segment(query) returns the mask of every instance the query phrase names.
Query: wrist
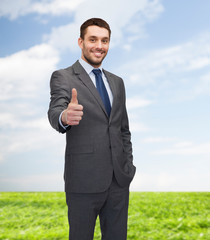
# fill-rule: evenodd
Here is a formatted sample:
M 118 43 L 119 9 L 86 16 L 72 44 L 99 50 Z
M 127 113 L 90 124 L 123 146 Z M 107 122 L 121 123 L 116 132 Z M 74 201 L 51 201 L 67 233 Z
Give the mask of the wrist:
M 67 123 L 67 112 L 68 111 L 64 110 L 61 117 L 62 124 L 65 126 L 65 125 L 69 125 Z

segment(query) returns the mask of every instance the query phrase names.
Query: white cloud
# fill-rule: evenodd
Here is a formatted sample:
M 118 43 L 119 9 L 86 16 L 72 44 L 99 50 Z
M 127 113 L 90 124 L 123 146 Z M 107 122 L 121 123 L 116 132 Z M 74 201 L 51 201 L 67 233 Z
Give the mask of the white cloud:
M 14 112 L 10 111 L 12 112 L 4 113 L 6 112 L 0 113 L 0 127 L 3 128 L 3 125 L 4 127 L 6 122 L 8 128 L 13 129 L 18 129 L 16 128 L 23 129 L 34 129 L 45 130 L 49 129 L 49 124 L 46 116 L 44 117 L 33 117 L 36 116 L 36 112 L 35 111 L 31 117 L 27 112 L 25 113 L 19 114 L 17 113 L 19 112 L 14 110 Z M 32 106 L 28 106 L 29 108 Z M 27 107 L 25 110 L 27 111 Z M 16 105 L 13 106 L 16 107 Z
M 114 1 L 109 0 L 103 3 L 103 7 L 100 1 L 96 0 L 91 1 L 86 1 L 79 7 L 75 13 L 74 21 L 66 26 L 61 26 L 53 29 L 52 33 L 45 36 L 45 40 L 57 48 L 62 49 L 69 49 L 72 51 L 79 50 L 77 43 L 77 39 L 79 36 L 79 28 L 82 23 L 89 18 L 95 17 L 99 17 L 105 19 L 110 25 L 112 32 L 112 36 L 111 47 L 117 46 L 121 41 L 123 37 L 124 45 L 119 46 L 131 46 L 131 42 L 137 39 L 145 36 L 144 29 L 146 23 L 158 17 L 163 10 L 163 7 L 159 0 L 150 1 L 148 0 L 138 0 L 132 1 L 132 5 L 130 2 L 123 2 L 123 7 L 120 11 L 116 11 L 122 3 L 122 1 L 118 0 Z M 129 37 L 125 34 L 125 30 L 126 31 L 130 32 Z M 141 19 L 135 19 L 139 17 L 137 16 L 141 16 Z M 136 30 L 132 29 L 134 25 Z
M 70 0 L 72 1 L 66 0 L 55 0 L 48 2 L 44 1 L 33 3 L 30 10 L 28 11 L 35 12 L 41 14 L 62 15 L 66 13 L 67 14 L 68 14 L 75 10 L 79 7 L 81 3 L 85 2 L 87 0 Z
M 69 49 L 73 52 L 75 52 L 79 51 L 77 40 L 79 37 L 79 29 L 81 24 L 79 23 L 71 23 L 69 24 L 55 28 L 53 28 L 51 34 L 49 35 L 45 35 L 44 38 L 45 41 L 52 46 L 54 46 L 56 49 L 63 50 Z
M 190 100 L 200 95 L 210 94 L 210 77 L 208 65 L 210 67 L 210 33 L 206 33 L 195 38 L 188 42 L 178 45 L 149 52 L 143 56 L 127 63 L 119 68 L 118 72 L 127 72 L 126 80 L 127 79 L 126 83 L 132 86 L 138 86 L 144 87 L 144 92 L 147 92 L 147 88 L 149 88 L 148 93 L 151 96 L 165 96 L 167 95 L 168 99 L 173 99 L 177 101 Z
M 131 111 L 129 110 L 128 109 L 129 123 L 131 132 L 145 132 L 150 131 L 150 129 L 147 125 L 142 122 L 139 115 L 137 111 L 135 111 L 135 109 Z
M 0 137 L 0 150 L 1 154 L 0 161 L 4 161 L 14 153 L 24 153 L 27 151 L 44 149 L 54 144 L 56 137 L 52 135 L 47 118 L 47 110 L 49 98 L 49 82 L 52 71 L 56 69 L 56 65 L 59 60 L 59 53 L 53 48 L 46 44 L 40 44 L 29 49 L 21 51 L 6 57 L 0 59 L 0 77 L 1 81 L 0 98 L 1 102 L 0 123 L 0 128 L 2 129 Z
M 64 158 L 65 135 L 58 134 L 55 130 L 51 129 L 50 125 L 46 118 L 43 120 L 41 120 L 41 125 L 39 119 L 33 121 L 29 120 L 22 121 L 22 125 L 15 128 L 15 130 L 8 127 L 6 133 L 5 131 L 1 133 L 0 138 L 1 145 L 0 146 L 0 162 L 5 162 L 12 157 L 13 161 L 15 154 L 23 154 L 33 152 L 37 152 L 37 156 L 44 151 L 49 151 L 53 157 L 59 155 L 61 160 Z M 6 124 L 5 122 L 4 126 L 5 128 Z M 34 124 L 37 122 L 37 125 Z M 32 123 L 32 126 L 29 124 Z
M 161 143 L 175 141 L 176 139 L 177 138 L 163 137 L 149 137 L 144 139 L 143 138 L 142 142 L 147 143 Z
M 0 11 L 0 17 L 5 16 L 5 17 L 9 17 L 10 20 L 14 20 L 15 19 L 19 16 L 24 15 L 27 13 L 27 9 L 29 8 L 31 1 L 29 0 L 18 0 L 20 1 L 12 0 L 9 1 L 5 0 L 1 0 Z
M 132 121 L 131 119 L 130 124 L 130 128 L 131 132 L 145 132 L 151 130 L 146 126 L 145 125 L 145 124 L 135 121 Z
M 139 38 L 145 37 L 145 24 L 157 18 L 163 11 L 163 6 L 160 0 L 134 0 L 131 5 L 130 2 L 123 2 L 123 6 L 120 11 L 116 11 L 122 4 L 121 0 L 112 1 L 110 0 L 103 2 L 103 6 L 100 1 L 96 0 L 86 1 L 88 0 L 60 0 L 46 1 L 44 0 L 37 2 L 31 0 L 11 1 L 1 0 L 0 16 L 5 16 L 13 20 L 19 17 L 32 13 L 36 13 L 40 16 L 44 14 L 53 15 L 74 14 L 74 18 L 72 22 L 64 26 L 60 26 L 52 30 L 51 34 L 45 36 L 44 38 L 46 42 L 58 49 L 69 49 L 72 51 L 78 51 L 77 40 L 79 36 L 79 27 L 86 19 L 94 17 L 99 17 L 107 20 L 111 27 L 112 31 L 112 36 L 111 47 L 117 46 L 123 38 L 124 45 L 120 44 L 120 46 L 129 49 L 132 47 L 131 43 Z
M 132 96 L 134 97 L 127 98 L 126 102 L 126 106 L 128 110 L 129 114 L 130 126 L 130 130 L 133 132 L 146 132 L 150 130 L 148 126 L 141 122 L 139 118 L 139 114 L 137 112 L 138 109 L 141 108 L 149 106 L 151 103 L 152 105 L 152 101 L 141 98 L 137 96 Z
M 18 97 L 28 97 L 26 98 L 37 97 L 40 93 L 40 89 L 43 89 L 43 86 L 49 81 L 49 77 L 51 73 L 55 68 L 59 60 L 59 56 L 57 51 L 49 45 L 45 44 L 41 44 L 33 47 L 29 49 L 18 52 L 7 57 L 0 59 L 0 66 L 1 64 L 0 72 L 1 86 L 0 95 L 0 99 L 3 100 L 14 99 Z
M 131 110 L 132 109 L 140 108 L 141 107 L 145 107 L 153 103 L 152 102 L 152 101 L 141 98 L 137 96 L 132 97 L 128 98 L 127 97 L 126 104 L 127 108 Z
M 6 0 L 1 0 L 0 11 L 0 17 L 3 16 L 7 17 L 11 20 L 14 20 L 21 16 L 23 16 L 34 13 L 42 15 L 47 14 L 56 16 L 57 15 L 70 14 L 78 8 L 80 4 L 84 2 L 86 0 L 55 0 L 49 1 L 43 0 L 35 2 L 31 0 L 17 0 L 19 1 L 13 0 L 8 1 Z
M 33 188 L 33 191 L 63 191 L 64 189 L 64 185 L 63 176 L 62 172 L 58 172 L 58 173 L 33 175 L 6 178 L 1 178 L 1 183 L 0 188 L 4 191 L 32 191 Z
M 174 145 L 175 148 L 181 148 L 192 147 L 193 145 L 193 143 L 189 141 L 182 141 L 184 142 L 179 142 L 175 144 Z
M 162 144 L 157 146 L 163 146 L 165 146 L 161 143 L 167 144 L 171 144 L 169 146 L 162 149 L 159 147 L 159 150 L 151 152 L 153 153 L 151 154 L 158 155 L 181 155 L 185 156 L 196 155 L 204 155 L 209 156 L 210 154 L 210 144 L 209 142 L 201 143 L 195 143 L 192 141 L 181 141 L 176 137 L 148 137 L 140 141 L 146 144 Z
M 173 191 L 208 191 L 210 190 L 210 186 L 208 181 L 209 177 L 206 173 L 201 176 L 199 172 L 195 169 L 190 169 L 189 167 L 184 173 L 174 172 L 167 172 L 151 173 L 147 173 L 137 172 L 132 183 L 131 184 L 131 191 L 168 191 L 166 192 Z M 199 177 L 199 181 L 197 180 Z
M 125 44 L 124 46 L 123 44 L 123 49 L 127 51 L 130 51 L 132 49 L 132 45 L 130 44 Z
M 206 73 L 200 76 L 200 78 L 198 82 L 199 83 L 196 83 L 193 87 L 193 88 L 189 94 L 191 96 L 198 96 L 204 94 L 210 94 L 210 72 L 209 72 L 207 73 Z M 210 67 L 210 64 L 209 65 Z
M 177 143 L 173 146 L 170 148 L 160 150 L 153 152 L 153 154 L 164 155 L 208 155 L 209 157 L 210 153 L 210 143 L 193 144 L 194 143 L 188 142 L 180 142 L 182 143 Z

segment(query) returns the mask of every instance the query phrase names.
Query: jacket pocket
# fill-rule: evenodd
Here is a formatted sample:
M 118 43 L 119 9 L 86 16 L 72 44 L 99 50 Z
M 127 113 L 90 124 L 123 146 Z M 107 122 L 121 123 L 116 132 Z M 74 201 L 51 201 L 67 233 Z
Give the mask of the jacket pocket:
M 67 149 L 67 154 L 82 154 L 89 153 L 93 153 L 93 145 L 91 144 L 85 144 L 83 145 L 75 145 L 69 146 L 68 151 Z

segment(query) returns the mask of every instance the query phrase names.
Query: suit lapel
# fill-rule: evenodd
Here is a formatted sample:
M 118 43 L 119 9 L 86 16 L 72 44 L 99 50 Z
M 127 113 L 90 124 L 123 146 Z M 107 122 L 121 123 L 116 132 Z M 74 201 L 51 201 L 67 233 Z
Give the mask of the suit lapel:
M 95 99 L 102 109 L 107 117 L 108 119 L 108 116 L 105 107 L 99 94 L 97 90 L 89 76 L 79 62 L 78 60 L 73 66 L 74 71 L 76 75 L 78 75 L 79 78 L 83 83 L 89 90 L 94 97 Z
M 108 81 L 110 88 L 112 92 L 113 98 L 112 106 L 110 115 L 109 122 L 111 122 L 112 118 L 117 106 L 116 105 L 117 88 L 114 80 L 112 75 L 110 73 L 103 69 L 103 71 Z

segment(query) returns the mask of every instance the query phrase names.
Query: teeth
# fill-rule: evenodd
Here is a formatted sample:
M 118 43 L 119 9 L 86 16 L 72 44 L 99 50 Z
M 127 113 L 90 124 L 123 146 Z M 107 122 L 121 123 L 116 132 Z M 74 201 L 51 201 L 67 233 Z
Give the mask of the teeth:
M 96 52 L 95 54 L 96 56 L 100 56 L 102 54 L 100 52 Z

